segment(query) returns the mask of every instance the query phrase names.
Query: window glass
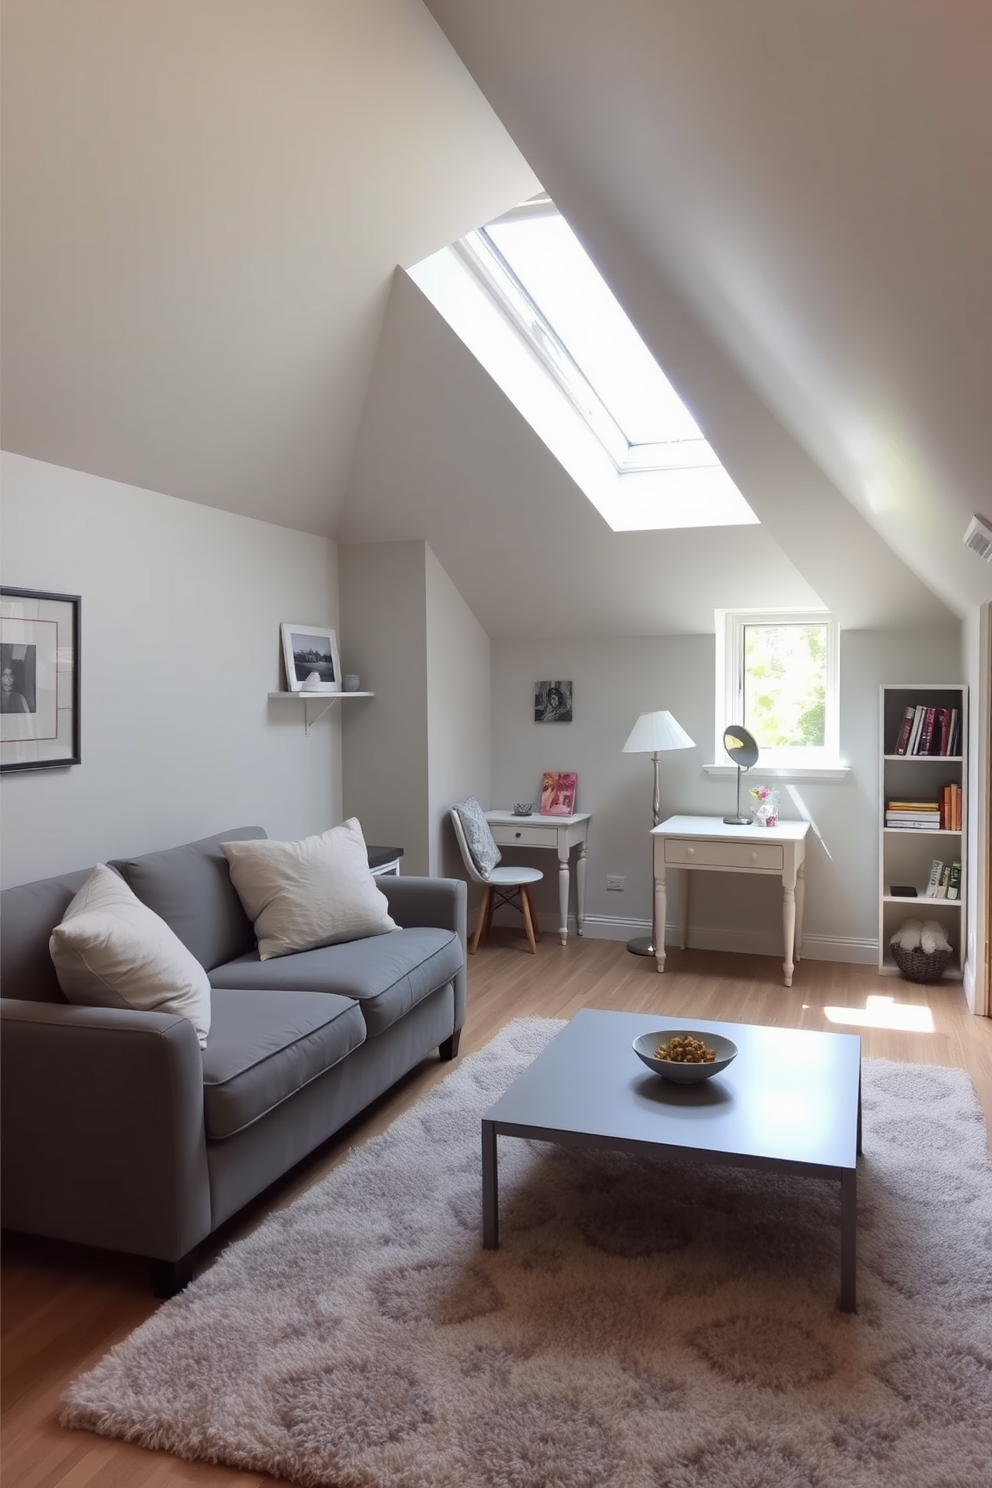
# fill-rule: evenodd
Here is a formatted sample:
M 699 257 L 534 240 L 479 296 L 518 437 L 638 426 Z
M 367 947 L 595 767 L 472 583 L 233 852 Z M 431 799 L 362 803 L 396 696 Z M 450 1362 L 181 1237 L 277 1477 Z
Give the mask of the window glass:
M 762 749 L 786 747 L 824 747 L 826 742 L 826 713 L 828 637 L 826 624 L 744 624 L 742 628 L 743 651 L 742 666 L 743 722 Z

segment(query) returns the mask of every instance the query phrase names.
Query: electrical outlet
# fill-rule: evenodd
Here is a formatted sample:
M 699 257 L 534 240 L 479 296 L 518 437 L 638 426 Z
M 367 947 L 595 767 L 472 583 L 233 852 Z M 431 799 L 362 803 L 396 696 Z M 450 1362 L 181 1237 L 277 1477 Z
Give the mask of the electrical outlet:
M 619 875 L 607 875 L 606 886 L 608 891 L 625 891 L 625 876 Z

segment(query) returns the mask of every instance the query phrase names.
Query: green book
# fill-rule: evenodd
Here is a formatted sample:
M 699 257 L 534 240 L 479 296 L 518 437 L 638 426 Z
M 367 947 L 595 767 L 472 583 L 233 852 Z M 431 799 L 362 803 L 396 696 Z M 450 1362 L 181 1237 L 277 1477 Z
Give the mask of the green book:
M 960 894 L 961 872 L 961 865 L 960 861 L 954 861 L 950 866 L 947 888 L 946 897 L 954 900 L 958 899 Z

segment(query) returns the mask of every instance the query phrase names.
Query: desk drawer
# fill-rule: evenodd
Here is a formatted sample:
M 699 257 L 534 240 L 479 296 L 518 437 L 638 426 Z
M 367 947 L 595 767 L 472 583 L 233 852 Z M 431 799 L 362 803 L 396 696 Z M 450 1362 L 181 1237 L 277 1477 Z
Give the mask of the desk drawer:
M 509 823 L 489 824 L 495 841 L 500 846 L 512 846 L 542 848 L 556 848 L 558 839 L 557 828 L 553 826 L 519 827 Z
M 665 839 L 665 864 L 684 867 L 691 866 L 761 871 L 782 871 L 784 864 L 784 853 L 781 844 L 732 843 L 719 840 L 693 840 Z

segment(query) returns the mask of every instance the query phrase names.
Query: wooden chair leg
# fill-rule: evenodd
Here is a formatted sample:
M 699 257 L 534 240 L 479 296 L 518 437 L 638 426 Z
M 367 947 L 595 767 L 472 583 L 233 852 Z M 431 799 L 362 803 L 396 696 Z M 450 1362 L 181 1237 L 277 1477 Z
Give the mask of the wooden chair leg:
M 498 907 L 497 896 L 491 893 L 491 889 L 487 886 L 486 891 L 487 897 L 487 908 L 485 928 L 485 935 L 488 937 L 491 931 L 495 908 Z
M 491 917 L 491 890 L 488 885 L 484 885 L 476 927 L 469 948 L 470 954 L 475 954 L 484 928 L 488 929 L 488 921 Z
M 535 922 L 529 894 L 526 885 L 521 885 L 519 890 L 525 928 L 528 938 L 531 953 L 536 955 L 535 928 Z

